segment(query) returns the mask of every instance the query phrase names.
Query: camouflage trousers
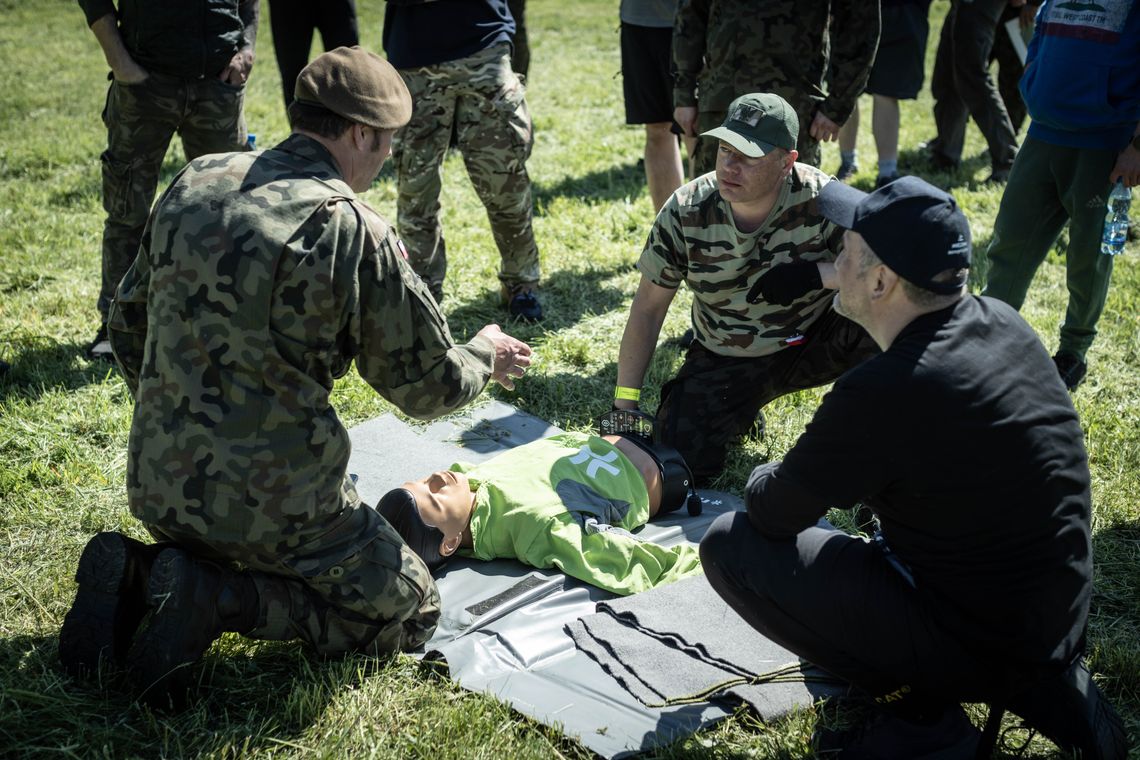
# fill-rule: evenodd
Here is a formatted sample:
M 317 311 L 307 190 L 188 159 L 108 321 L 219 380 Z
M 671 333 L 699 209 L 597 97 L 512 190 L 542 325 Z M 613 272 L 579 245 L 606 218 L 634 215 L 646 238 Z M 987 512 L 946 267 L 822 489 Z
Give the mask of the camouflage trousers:
M 800 123 L 797 150 L 799 154 L 798 162 L 818 167 L 821 159 L 821 150 L 819 144 L 810 134 L 810 128 L 817 104 L 815 100 L 777 89 L 772 91 L 780 95 L 796 110 Z M 719 140 L 699 137 L 697 147 L 694 153 L 694 176 L 699 176 L 715 169 Z M 722 125 L 728 111 L 711 110 L 698 112 L 696 128 L 698 135 Z
M 251 574 L 258 593 L 258 625 L 243 635 L 259 640 L 303 640 L 323 655 L 358 651 L 377 655 L 416 648 L 433 634 L 440 614 L 440 597 L 428 568 L 381 515 L 370 507 L 359 503 L 339 516 L 325 532 L 296 548 L 281 552 L 279 546 L 219 545 L 197 536 L 182 535 L 176 528 L 147 526 L 158 540 L 171 541 L 201 558 L 239 566 Z
M 507 286 L 539 280 L 539 256 L 533 232 L 531 184 L 525 165 L 533 144 L 533 132 L 523 85 L 510 66 L 509 46 L 504 43 L 492 46 L 469 57 L 430 66 L 400 71 L 411 93 L 414 106 L 411 122 L 395 134 L 393 153 L 398 178 L 397 229 L 406 246 L 413 269 L 438 293 L 446 275 L 446 252 L 440 217 L 442 167 L 454 123 L 467 172 L 488 214 L 493 236 L 501 257 L 500 281 Z
M 153 73 L 143 83 L 128 85 L 111 81 L 102 117 L 108 132 L 108 147 L 101 157 L 104 208 L 107 214 L 102 241 L 102 282 L 97 306 L 104 323 L 118 283 L 135 258 L 156 191 L 163 159 L 174 133 L 180 134 L 187 160 L 211 153 L 228 152 L 244 149 L 246 132 L 243 116 L 244 87 L 231 85 L 216 79 L 189 80 Z
M 828 308 L 806 332 L 804 342 L 761 357 L 732 357 L 715 354 L 696 341 L 691 344 L 684 363 L 677 375 L 663 386 L 657 416 L 661 439 L 683 455 L 699 484 L 707 483 L 723 470 L 728 445 L 752 429 L 762 406 L 779 396 L 831 382 L 844 372 L 880 350 L 862 327 Z

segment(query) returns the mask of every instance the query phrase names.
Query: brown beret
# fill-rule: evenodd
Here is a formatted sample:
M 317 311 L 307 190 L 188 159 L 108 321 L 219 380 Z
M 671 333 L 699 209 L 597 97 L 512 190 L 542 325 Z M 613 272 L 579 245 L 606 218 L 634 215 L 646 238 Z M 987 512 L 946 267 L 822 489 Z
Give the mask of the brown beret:
M 412 103 L 408 89 L 397 71 L 383 58 L 358 46 L 336 48 L 317 57 L 302 70 L 296 81 L 295 100 L 321 106 L 346 119 L 379 129 L 396 129 L 406 124 L 411 119 Z

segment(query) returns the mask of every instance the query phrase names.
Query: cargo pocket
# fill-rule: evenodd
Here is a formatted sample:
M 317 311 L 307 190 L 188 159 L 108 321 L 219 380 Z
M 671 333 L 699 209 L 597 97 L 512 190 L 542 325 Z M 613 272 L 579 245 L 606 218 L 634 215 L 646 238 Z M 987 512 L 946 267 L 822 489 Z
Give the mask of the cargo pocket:
M 529 158 L 533 144 L 533 128 L 525 96 L 525 88 L 513 71 L 492 103 L 495 110 L 506 129 L 506 133 L 519 161 L 524 162 Z

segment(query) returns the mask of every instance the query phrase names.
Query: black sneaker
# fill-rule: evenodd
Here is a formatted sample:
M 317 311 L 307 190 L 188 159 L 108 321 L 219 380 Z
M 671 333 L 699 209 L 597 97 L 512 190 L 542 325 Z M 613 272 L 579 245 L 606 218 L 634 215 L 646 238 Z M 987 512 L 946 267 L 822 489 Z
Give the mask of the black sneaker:
M 842 161 L 834 177 L 841 182 L 846 182 L 853 178 L 859 170 L 858 164 L 854 162 L 848 162 Z
M 1068 390 L 1073 392 L 1081 384 L 1087 373 L 1087 363 L 1072 353 L 1059 352 L 1052 357 L 1060 377 Z
M 900 178 L 902 176 L 897 172 L 889 175 L 881 175 L 877 177 L 875 188 L 876 190 L 881 188 Z
M 990 174 L 984 181 L 983 184 L 993 185 L 998 184 L 1003 184 L 1007 183 L 1011 172 L 1011 167 L 993 167 Z
M 85 349 L 85 354 L 88 359 L 95 361 L 101 361 L 114 362 L 114 357 L 108 335 L 107 324 L 102 324 L 93 340 L 89 343 Z
M 532 286 L 524 285 L 513 288 L 507 304 L 508 311 L 511 316 L 528 322 L 537 322 L 543 319 L 543 310 Z
M 935 722 L 927 724 L 912 723 L 885 711 L 878 711 L 864 724 L 845 731 L 820 730 L 816 733 L 815 740 L 817 756 L 831 760 L 896 760 L 903 757 L 912 760 L 973 760 L 980 737 L 980 731 L 972 725 L 959 705 L 955 705 L 943 713 Z
M 1063 750 L 1074 753 L 1083 760 L 1123 760 L 1128 755 L 1128 740 L 1119 716 L 1097 687 L 1083 661 L 1079 660 L 1063 674 L 1036 684 L 1025 692 L 1009 701 L 1009 709 L 1022 718 L 1027 726 L 1043 734 Z
M 75 677 L 93 674 L 103 665 L 121 665 L 134 635 L 146 611 L 146 585 L 151 564 L 162 546 L 145 544 L 118 533 L 103 531 L 89 541 L 82 552 L 75 577 L 79 587 L 74 603 L 65 617 L 59 638 L 59 656 L 66 670 Z

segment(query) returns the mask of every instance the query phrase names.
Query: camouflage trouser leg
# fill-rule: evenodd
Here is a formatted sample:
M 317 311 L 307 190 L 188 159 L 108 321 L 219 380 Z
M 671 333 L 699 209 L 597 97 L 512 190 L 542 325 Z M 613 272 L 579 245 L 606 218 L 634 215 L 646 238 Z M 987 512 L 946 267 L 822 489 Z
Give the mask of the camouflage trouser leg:
M 191 553 L 208 560 L 240 564 L 252 575 L 258 594 L 258 625 L 243 635 L 262 640 L 303 640 L 323 655 L 355 651 L 377 654 L 413 649 L 431 637 L 439 618 L 440 598 L 429 570 L 376 510 L 360 504 L 347 510 L 328 531 L 290 551 L 279 545 L 245 545 L 215 544 L 194 535 L 182 535 L 176 528 L 148 526 L 150 531 L 159 541 L 173 541 Z
M 245 129 L 241 117 L 242 89 L 214 81 L 189 82 L 153 73 L 147 80 L 134 86 L 112 81 L 102 117 L 108 131 L 108 149 L 101 155 L 103 179 L 103 203 L 107 216 L 104 228 L 102 250 L 102 279 L 97 308 L 105 322 L 115 289 L 137 254 L 142 234 L 156 190 L 163 158 L 174 132 L 181 132 L 185 150 L 189 158 L 208 152 L 233 151 L 245 143 Z
M 445 250 L 439 220 L 440 171 L 452 122 L 457 126 L 458 144 L 474 187 L 487 210 L 493 234 L 502 259 L 500 279 L 508 285 L 539 280 L 538 252 L 532 229 L 532 203 L 530 181 L 525 166 L 534 139 L 523 86 L 510 67 L 508 46 L 502 43 L 462 59 L 401 72 L 413 97 L 414 110 L 411 122 L 396 134 L 394 153 L 398 176 L 398 230 L 408 248 L 412 266 L 433 288 L 441 285 L 446 271 Z
M 699 176 L 714 170 L 716 166 L 716 157 L 719 144 L 719 140 L 698 136 L 696 148 L 693 155 L 694 175 Z M 720 126 L 727 115 L 727 111 L 699 111 L 695 128 L 698 135 Z
M 677 449 L 685 458 L 699 483 L 707 483 L 723 469 L 727 446 L 752 428 L 761 407 L 779 396 L 831 382 L 845 371 L 879 351 L 874 342 L 862 327 L 829 309 L 807 330 L 805 342 L 764 357 L 728 357 L 714 354 L 697 342 L 691 344 L 685 361 L 677 376 L 663 386 L 657 417 L 662 440 Z

